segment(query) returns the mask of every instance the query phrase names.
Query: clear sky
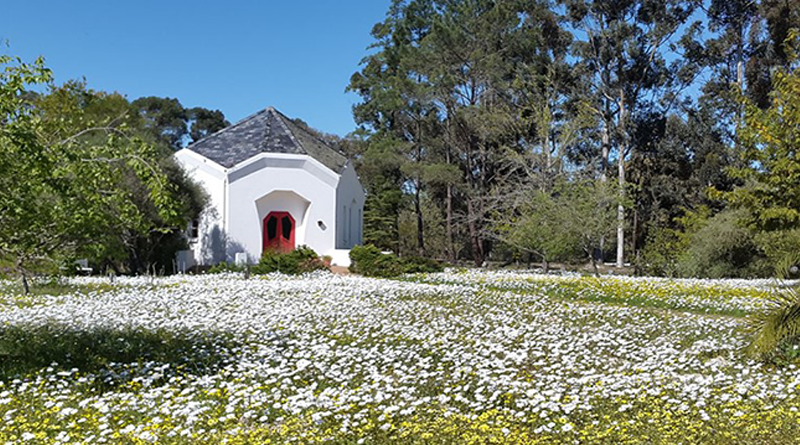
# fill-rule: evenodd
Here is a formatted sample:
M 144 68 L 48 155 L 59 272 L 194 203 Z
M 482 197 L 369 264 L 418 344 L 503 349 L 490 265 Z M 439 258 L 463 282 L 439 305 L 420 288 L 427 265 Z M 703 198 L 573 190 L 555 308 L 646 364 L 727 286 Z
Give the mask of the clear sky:
M 28 1 L 0 0 L 0 40 L 6 40 L 9 46 L 0 48 L 0 52 L 20 56 L 28 62 L 42 54 L 59 82 L 85 77 L 91 89 L 120 92 L 132 100 L 142 96 L 177 97 L 185 107 L 199 106 L 221 110 L 232 123 L 270 105 L 293 117 L 299 117 L 321 131 L 343 135 L 355 129 L 350 108 L 358 97 L 344 91 L 372 40 L 369 34 L 374 24 L 383 19 L 391 0 L 343 0 L 184 1 L 162 0 Z

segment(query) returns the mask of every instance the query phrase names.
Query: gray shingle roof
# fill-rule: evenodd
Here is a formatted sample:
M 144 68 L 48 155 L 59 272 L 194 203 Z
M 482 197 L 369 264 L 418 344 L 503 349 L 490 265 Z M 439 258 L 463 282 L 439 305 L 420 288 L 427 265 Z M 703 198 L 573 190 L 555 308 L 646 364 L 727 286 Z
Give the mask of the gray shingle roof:
M 347 158 L 312 134 L 272 107 L 268 107 L 240 121 L 233 125 L 208 136 L 188 146 L 187 148 L 227 168 L 232 167 L 261 153 L 279 153 L 309 155 L 335 172 L 340 174 L 347 162 Z

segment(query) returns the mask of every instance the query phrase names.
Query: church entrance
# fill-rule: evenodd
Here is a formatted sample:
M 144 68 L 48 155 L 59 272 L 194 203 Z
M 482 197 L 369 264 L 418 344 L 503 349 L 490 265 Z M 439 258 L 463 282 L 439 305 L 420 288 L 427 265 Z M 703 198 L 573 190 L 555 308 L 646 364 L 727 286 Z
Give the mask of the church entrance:
M 288 212 L 280 211 L 272 211 L 263 219 L 263 251 L 275 251 L 285 253 L 293 250 L 295 246 L 295 220 Z

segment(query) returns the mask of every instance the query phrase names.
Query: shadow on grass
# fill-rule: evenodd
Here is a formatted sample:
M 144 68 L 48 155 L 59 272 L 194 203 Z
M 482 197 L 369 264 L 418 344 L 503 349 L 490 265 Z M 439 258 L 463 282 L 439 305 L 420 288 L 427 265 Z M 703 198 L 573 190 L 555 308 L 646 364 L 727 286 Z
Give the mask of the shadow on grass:
M 104 329 L 81 331 L 54 326 L 34 327 L 8 326 L 0 328 L 0 381 L 29 376 L 47 367 L 67 371 L 77 369 L 80 375 L 93 377 L 98 385 L 115 387 L 128 382 L 137 377 L 152 376 L 155 368 L 159 368 L 157 380 L 166 379 L 177 374 L 187 374 L 201 375 L 214 372 L 231 359 L 236 343 L 220 336 L 205 336 L 167 331 L 123 330 Z
M 34 296 L 51 295 L 55 296 L 73 294 L 77 292 L 89 293 L 90 292 L 106 292 L 120 287 L 109 281 L 105 283 L 89 283 L 81 284 L 71 283 L 61 279 L 43 279 L 30 282 L 30 293 L 26 296 Z M 0 296 L 25 296 L 24 287 L 17 278 L 13 281 L 7 281 L 0 286 Z

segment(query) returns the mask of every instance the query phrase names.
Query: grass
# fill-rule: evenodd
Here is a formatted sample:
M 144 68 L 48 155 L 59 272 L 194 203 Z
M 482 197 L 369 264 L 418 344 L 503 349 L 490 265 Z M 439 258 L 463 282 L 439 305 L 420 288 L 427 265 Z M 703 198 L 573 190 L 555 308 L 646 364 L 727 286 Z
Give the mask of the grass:
M 28 376 L 47 367 L 61 372 L 76 369 L 82 373 L 100 376 L 98 383 L 103 385 L 118 386 L 126 383 L 136 376 L 135 369 L 148 366 L 153 363 L 166 364 L 172 374 L 187 371 L 200 375 L 216 371 L 229 358 L 219 352 L 231 350 L 238 345 L 234 342 L 221 338 L 166 331 L 151 331 L 128 329 L 117 330 L 111 329 L 73 330 L 52 325 L 40 326 L 10 326 L 0 327 L 0 380 L 7 381 Z
M 722 306 L 718 303 L 732 298 L 768 301 L 771 291 L 764 289 L 747 289 L 727 288 L 716 286 L 691 286 L 678 284 L 666 289 L 658 285 L 636 286 L 607 277 L 601 278 L 589 276 L 563 278 L 555 277 L 476 283 L 483 289 L 500 292 L 511 292 L 522 295 L 539 295 L 544 292 L 551 297 L 561 300 L 645 308 L 682 312 L 704 315 L 712 315 L 743 318 L 755 312 L 749 308 L 738 307 L 734 304 Z M 403 277 L 401 281 L 431 284 L 462 285 L 462 281 L 440 279 L 423 275 Z
M 26 296 L 21 281 L 17 280 L 0 280 L 0 299 L 4 299 L 9 300 L 13 298 L 18 299 L 28 297 L 69 295 L 77 293 L 106 292 L 116 289 L 119 287 L 111 282 L 101 283 L 78 283 L 56 278 L 42 278 L 44 279 L 33 280 L 30 284 L 30 293 Z

